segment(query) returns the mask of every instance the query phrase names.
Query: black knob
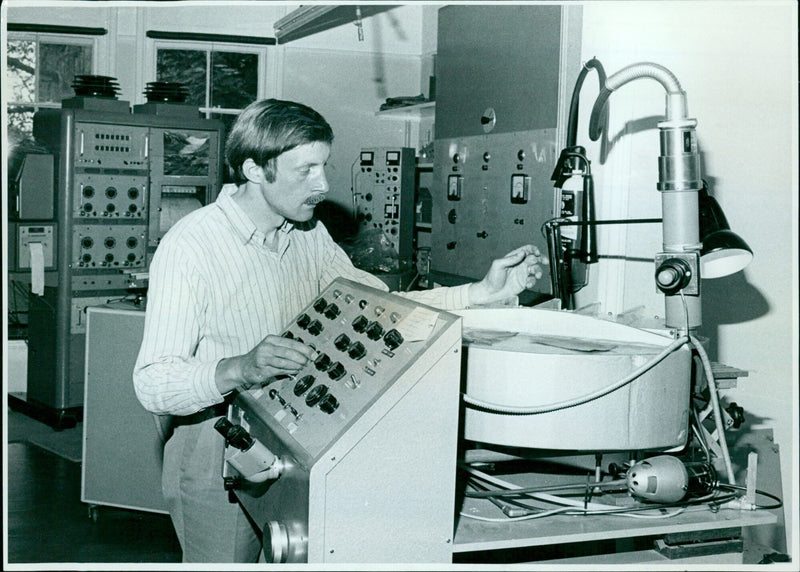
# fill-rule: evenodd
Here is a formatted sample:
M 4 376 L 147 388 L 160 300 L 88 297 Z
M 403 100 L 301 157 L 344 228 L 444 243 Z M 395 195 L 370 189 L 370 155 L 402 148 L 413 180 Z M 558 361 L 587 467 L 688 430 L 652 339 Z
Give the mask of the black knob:
M 310 323 L 311 321 L 311 317 L 304 313 L 298 317 L 296 322 L 299 327 L 303 329 L 306 329 Z
M 306 404 L 310 407 L 315 406 L 327 393 L 328 387 L 324 385 L 316 385 L 309 393 L 305 399 Z
M 320 409 L 327 414 L 331 414 L 337 409 L 339 405 L 338 401 L 332 394 L 328 393 L 321 401 L 319 405 Z
M 657 288 L 667 295 L 673 295 L 689 285 L 691 280 L 692 272 L 688 263 L 681 259 L 677 258 L 670 258 L 663 261 L 656 269 L 655 277 Z
M 340 379 L 346 374 L 346 370 L 343 365 L 339 362 L 334 362 L 330 367 L 327 372 L 330 378 L 335 381 Z
M 310 375 L 306 375 L 299 380 L 295 385 L 293 391 L 296 396 L 300 396 L 312 386 L 315 380 L 314 376 Z
M 317 312 L 322 313 L 328 305 L 325 299 L 324 298 L 320 298 L 314 303 L 313 307 Z
M 318 370 L 323 371 L 327 370 L 330 367 L 332 359 L 326 354 L 322 353 L 313 361 L 315 365 Z
M 324 315 L 329 319 L 333 320 L 339 316 L 341 312 L 339 308 L 335 303 L 332 303 L 326 307 L 324 311 Z
M 246 451 L 250 449 L 254 443 L 253 439 L 247 431 L 242 426 L 233 424 L 225 417 L 221 417 L 214 425 L 215 429 L 223 436 L 229 445 L 242 451 Z
M 393 350 L 403 343 L 404 340 L 402 336 L 399 331 L 395 329 L 389 330 L 384 337 L 384 342 L 389 350 Z
M 366 348 L 362 343 L 357 341 L 358 342 L 353 343 L 348 350 L 348 354 L 352 359 L 357 360 L 363 358 L 366 354 Z
M 377 321 L 371 323 L 368 327 L 366 331 L 367 337 L 372 340 L 376 340 L 380 339 L 384 332 L 383 328 Z
M 352 326 L 355 331 L 359 333 L 363 333 L 366 329 L 369 324 L 368 319 L 362 315 L 358 315 L 352 322 Z
M 324 329 L 322 323 L 317 320 L 313 320 L 308 326 L 307 331 L 315 336 L 319 335 Z
M 341 351 L 346 351 L 350 344 L 350 338 L 345 334 L 341 334 L 335 339 L 334 344 L 337 349 Z

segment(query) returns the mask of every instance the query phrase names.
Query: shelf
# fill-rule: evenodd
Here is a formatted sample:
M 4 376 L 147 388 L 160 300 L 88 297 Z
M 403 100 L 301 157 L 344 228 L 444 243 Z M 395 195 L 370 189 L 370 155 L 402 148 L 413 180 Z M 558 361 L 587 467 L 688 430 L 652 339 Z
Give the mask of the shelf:
M 376 117 L 387 119 L 395 119 L 409 121 L 418 121 L 424 118 L 433 118 L 435 111 L 435 100 L 423 103 L 384 110 L 376 112 Z

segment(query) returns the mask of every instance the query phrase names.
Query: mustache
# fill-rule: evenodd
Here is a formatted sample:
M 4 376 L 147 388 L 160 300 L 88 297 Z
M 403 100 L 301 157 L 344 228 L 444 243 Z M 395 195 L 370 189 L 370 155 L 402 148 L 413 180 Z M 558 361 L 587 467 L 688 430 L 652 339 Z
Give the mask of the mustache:
M 326 199 L 326 195 L 324 194 L 318 194 L 310 197 L 306 200 L 306 204 L 315 205 L 320 203 Z

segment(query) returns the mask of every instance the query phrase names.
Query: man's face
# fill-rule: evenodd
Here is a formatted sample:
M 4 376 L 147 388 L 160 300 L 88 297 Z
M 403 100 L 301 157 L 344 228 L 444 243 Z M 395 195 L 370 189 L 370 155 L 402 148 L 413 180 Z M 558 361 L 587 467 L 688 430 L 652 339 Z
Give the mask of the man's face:
M 324 199 L 329 187 L 324 171 L 326 162 L 330 154 L 330 145 L 322 142 L 314 142 L 296 147 L 279 155 L 276 160 L 275 179 L 272 183 L 262 182 L 262 192 L 269 207 L 276 214 L 286 219 L 299 222 L 307 221 L 312 218 L 315 206 Z

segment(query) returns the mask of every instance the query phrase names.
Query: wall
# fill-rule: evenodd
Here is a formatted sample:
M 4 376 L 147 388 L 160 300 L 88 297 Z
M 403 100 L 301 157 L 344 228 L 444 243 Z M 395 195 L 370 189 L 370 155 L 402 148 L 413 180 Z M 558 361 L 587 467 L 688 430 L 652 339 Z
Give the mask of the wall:
M 633 2 L 617 3 L 591 2 L 584 5 L 583 60 L 598 57 L 609 75 L 632 63 L 651 61 L 665 66 L 676 75 L 687 95 L 690 116 L 696 118 L 704 174 L 734 230 L 747 240 L 756 256 L 747 269 L 731 277 L 703 281 L 703 335 L 708 337 L 712 359 L 750 372 L 725 398 L 744 407 L 749 427 L 771 427 L 780 450 L 787 519 L 793 516 L 792 489 L 798 478 L 793 462 L 797 449 L 797 177 L 797 8 L 793 2 L 720 3 L 716 2 Z M 611 98 L 610 128 L 605 144 L 593 143 L 588 138 L 589 111 L 598 89 L 594 71 L 583 84 L 579 143 L 587 145 L 597 187 L 598 218 L 660 217 L 660 197 L 655 187 L 659 144 L 656 123 L 664 113 L 664 90 L 653 80 L 639 80 L 621 87 Z M 602 227 L 599 236 L 601 254 L 624 256 L 629 260 L 605 260 L 592 270 L 593 286 L 580 296 L 583 304 L 599 301 L 604 311 L 615 313 L 636 309 L 645 318 L 663 314 L 663 297 L 654 292 L 652 256 L 662 248 L 660 227 Z M 792 538 L 791 523 L 787 523 L 787 538 Z
M 421 71 L 419 52 L 422 10 L 418 7 L 406 6 L 386 12 L 379 13 L 363 21 L 364 40 L 359 42 L 355 25 L 343 25 L 312 36 L 289 42 L 283 49 L 280 97 L 297 100 L 310 105 L 322 113 L 333 127 L 335 139 L 327 170 L 331 192 L 324 208 L 352 211 L 351 169 L 360 148 L 375 146 L 403 146 L 405 139 L 406 122 L 377 118 L 376 113 L 387 97 L 419 95 Z M 417 141 L 418 125 L 414 123 L 411 141 Z

